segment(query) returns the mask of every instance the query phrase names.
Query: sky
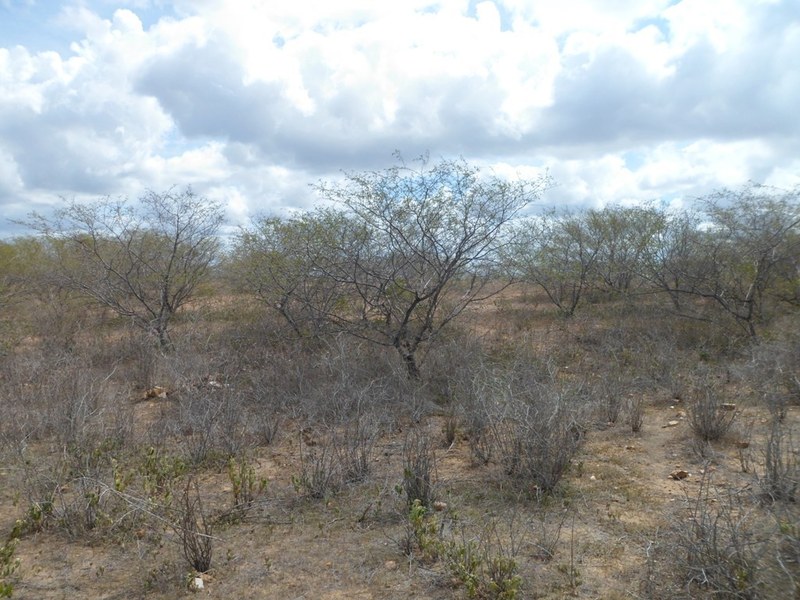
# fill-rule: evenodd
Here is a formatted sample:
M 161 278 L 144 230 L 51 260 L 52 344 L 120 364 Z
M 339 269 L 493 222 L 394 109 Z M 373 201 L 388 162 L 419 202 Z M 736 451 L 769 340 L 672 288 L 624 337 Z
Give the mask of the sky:
M 311 184 L 339 179 L 343 173 L 386 168 L 394 164 L 396 151 L 409 161 L 428 152 L 432 159 L 462 157 L 489 172 L 505 177 L 535 178 L 547 172 L 555 184 L 539 202 L 547 206 L 580 208 L 649 202 L 678 207 L 722 187 L 734 188 L 750 181 L 789 188 L 800 184 L 800 1 L 794 0 L 185 0 L 75 1 L 0 0 L 0 216 L 0 237 L 26 233 L 14 223 L 34 210 L 46 214 L 66 199 L 81 202 L 186 186 L 225 205 L 228 227 L 239 227 L 264 214 L 288 215 L 318 203 Z

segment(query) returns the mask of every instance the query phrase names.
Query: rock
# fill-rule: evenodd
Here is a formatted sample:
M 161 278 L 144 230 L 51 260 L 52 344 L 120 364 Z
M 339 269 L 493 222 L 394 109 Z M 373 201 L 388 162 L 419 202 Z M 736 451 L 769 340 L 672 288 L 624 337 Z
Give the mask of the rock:
M 397 568 L 397 562 L 393 560 L 387 560 L 384 564 L 385 568 L 390 571 L 396 570 Z
M 674 427 L 675 426 L 679 425 L 679 421 L 675 420 L 671 420 L 667 422 L 667 424 L 662 426 L 662 428 Z
M 144 392 L 143 399 L 162 398 L 166 398 L 168 393 L 166 389 L 160 386 L 154 386 Z
M 190 579 L 188 587 L 190 591 L 196 592 L 204 589 L 204 582 L 202 577 L 196 576 Z
M 677 480 L 681 480 L 686 478 L 690 475 L 687 471 L 680 469 L 674 471 L 668 476 L 672 479 Z

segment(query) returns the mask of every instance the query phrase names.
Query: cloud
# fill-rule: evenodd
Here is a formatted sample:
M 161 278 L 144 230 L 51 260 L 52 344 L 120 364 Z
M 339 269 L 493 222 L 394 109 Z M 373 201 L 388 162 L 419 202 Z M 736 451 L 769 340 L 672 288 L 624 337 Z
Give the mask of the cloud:
M 561 183 L 548 198 L 557 203 L 591 204 L 703 193 L 750 179 L 790 183 L 798 180 L 800 80 L 800 5 L 790 0 L 620 0 L 613 3 L 581 0 L 559 2 L 432 0 L 386 3 L 349 0 L 321 4 L 311 0 L 254 3 L 246 0 L 127 1 L 85 0 L 54 10 L 50 4 L 25 5 L 5 0 L 0 6 L 0 33 L 9 29 L 9 15 L 22 25 L 7 38 L 32 41 L 0 48 L 0 203 L 21 207 L 20 198 L 46 203 L 61 195 L 80 198 L 192 184 L 198 192 L 229 199 L 231 220 L 270 210 L 284 212 L 313 203 L 307 183 L 338 176 L 340 171 L 387 167 L 396 148 L 409 158 L 429 151 L 433 157 L 457 155 L 507 172 L 536 173 L 546 167 Z M 59 27 L 50 47 L 43 41 Z

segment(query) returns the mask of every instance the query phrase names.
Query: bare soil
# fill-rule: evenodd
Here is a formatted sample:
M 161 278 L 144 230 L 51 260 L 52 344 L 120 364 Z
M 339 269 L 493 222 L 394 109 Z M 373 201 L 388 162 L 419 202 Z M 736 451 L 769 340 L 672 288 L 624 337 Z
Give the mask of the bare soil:
M 58 529 L 23 536 L 16 549 L 20 564 L 14 597 L 35 599 L 88 598 L 170 598 L 199 596 L 213 598 L 457 598 L 465 595 L 437 565 L 425 565 L 403 555 L 399 546 L 405 530 L 402 498 L 394 491 L 402 471 L 402 431 L 381 439 L 370 482 L 348 488 L 326 501 L 303 498 L 294 489 L 292 478 L 300 468 L 300 437 L 287 432 L 274 446 L 260 449 L 253 462 L 258 476 L 268 479 L 267 493 L 242 521 L 215 532 L 214 567 L 203 577 L 204 589 L 198 593 L 187 589 L 189 575 L 173 533 L 165 529 L 153 539 L 71 539 Z M 725 486 L 753 485 L 753 474 L 742 473 L 736 434 L 712 447 L 710 461 L 691 451 L 691 435 L 681 405 L 658 399 L 647 408 L 643 431 L 634 435 L 622 424 L 597 428 L 587 433 L 585 446 L 566 479 L 561 499 L 569 512 L 553 560 L 548 563 L 520 556 L 520 571 L 525 582 L 521 597 L 542 598 L 622 598 L 639 597 L 646 572 L 646 548 L 660 533 L 680 523 L 685 500 L 694 495 L 705 471 L 712 471 L 715 483 Z M 493 467 L 472 465 L 466 441 L 459 437 L 453 446 L 436 450 L 439 496 L 451 510 L 476 520 L 489 515 L 509 523 L 513 512 L 520 523 L 537 512 L 532 500 L 517 501 Z M 15 491 L 15 474 L 5 468 L 0 474 L 0 528 L 8 532 L 23 510 Z M 231 493 L 231 483 L 224 472 L 209 472 L 202 477 L 201 488 L 221 506 Z M 136 419 L 140 424 L 159 417 L 158 399 L 137 404 Z M 760 424 L 767 418 L 757 408 L 743 408 L 739 421 Z M 435 432 L 443 427 L 443 417 L 429 417 L 426 426 Z M 669 474 L 681 468 L 690 473 L 685 480 L 670 479 Z M 568 580 L 569 564 L 579 573 L 577 586 Z M 792 409 L 788 419 L 798 421 L 798 410 Z

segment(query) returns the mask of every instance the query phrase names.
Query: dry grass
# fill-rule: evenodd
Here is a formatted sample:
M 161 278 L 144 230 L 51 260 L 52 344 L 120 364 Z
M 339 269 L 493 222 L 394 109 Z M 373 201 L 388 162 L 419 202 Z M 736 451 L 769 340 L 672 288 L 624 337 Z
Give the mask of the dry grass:
M 467 598 L 469 576 L 481 578 L 474 588 L 479 597 L 503 597 L 490 577 L 512 572 L 521 579 L 517 598 L 712 598 L 715 588 L 671 558 L 697 541 L 690 516 L 709 524 L 722 513 L 726 532 L 769 538 L 771 562 L 760 564 L 759 578 L 727 597 L 788 597 L 797 593 L 800 515 L 793 501 L 797 473 L 790 434 L 781 439 L 779 463 L 774 435 L 800 425 L 800 409 L 788 403 L 779 429 L 768 406 L 756 394 L 739 396 L 733 431 L 696 449 L 687 399 L 674 399 L 675 378 L 691 378 L 696 351 L 662 335 L 669 327 L 650 320 L 650 336 L 640 320 L 627 327 L 620 310 L 598 305 L 592 317 L 563 321 L 527 292 L 513 291 L 482 308 L 474 329 L 452 334 L 426 357 L 424 386 L 411 386 L 392 365 L 393 356 L 346 340 L 320 347 L 263 341 L 270 324 L 237 323 L 217 298 L 209 307 L 214 320 L 207 323 L 200 308 L 176 328 L 179 352 L 152 365 L 139 347 L 125 353 L 127 337 L 114 326 L 106 328 L 107 353 L 73 351 L 68 361 L 47 362 L 34 342 L 22 354 L 4 357 L 0 410 L 14 418 L 0 425 L 0 532 L 18 536 L 14 555 L 20 566 L 10 577 L 15 598 L 179 598 L 197 595 L 188 588 L 195 571 L 183 554 L 186 540 L 211 556 L 201 595 L 217 598 Z M 492 417 L 503 414 L 498 395 L 479 378 L 490 372 L 512 391 L 544 378 L 561 389 L 590 389 L 570 415 L 581 441 L 550 493 L 517 484 L 499 453 L 486 446 L 487 460 L 476 460 L 476 390 L 483 390 L 482 403 L 494 402 Z M 728 493 L 749 494 L 747 523 L 719 510 Z M 414 524 L 409 486 L 422 482 L 429 506 Z M 167 396 L 143 399 L 143 380 L 165 386 Z M 776 489 L 792 491 L 764 502 L 761 485 Z M 632 431 L 626 410 L 640 410 L 641 429 Z M 746 379 L 721 382 L 726 391 L 748 389 Z M 613 363 L 615 378 L 602 388 L 596 382 Z M 323 489 L 314 485 L 329 475 L 337 484 Z M 723 371 L 739 358 L 716 358 Z M 677 368 L 657 362 L 672 354 Z M 308 461 L 323 454 L 331 460 L 313 465 Z M 681 480 L 669 476 L 681 469 L 689 474 Z M 480 563 L 470 571 L 465 556 Z

